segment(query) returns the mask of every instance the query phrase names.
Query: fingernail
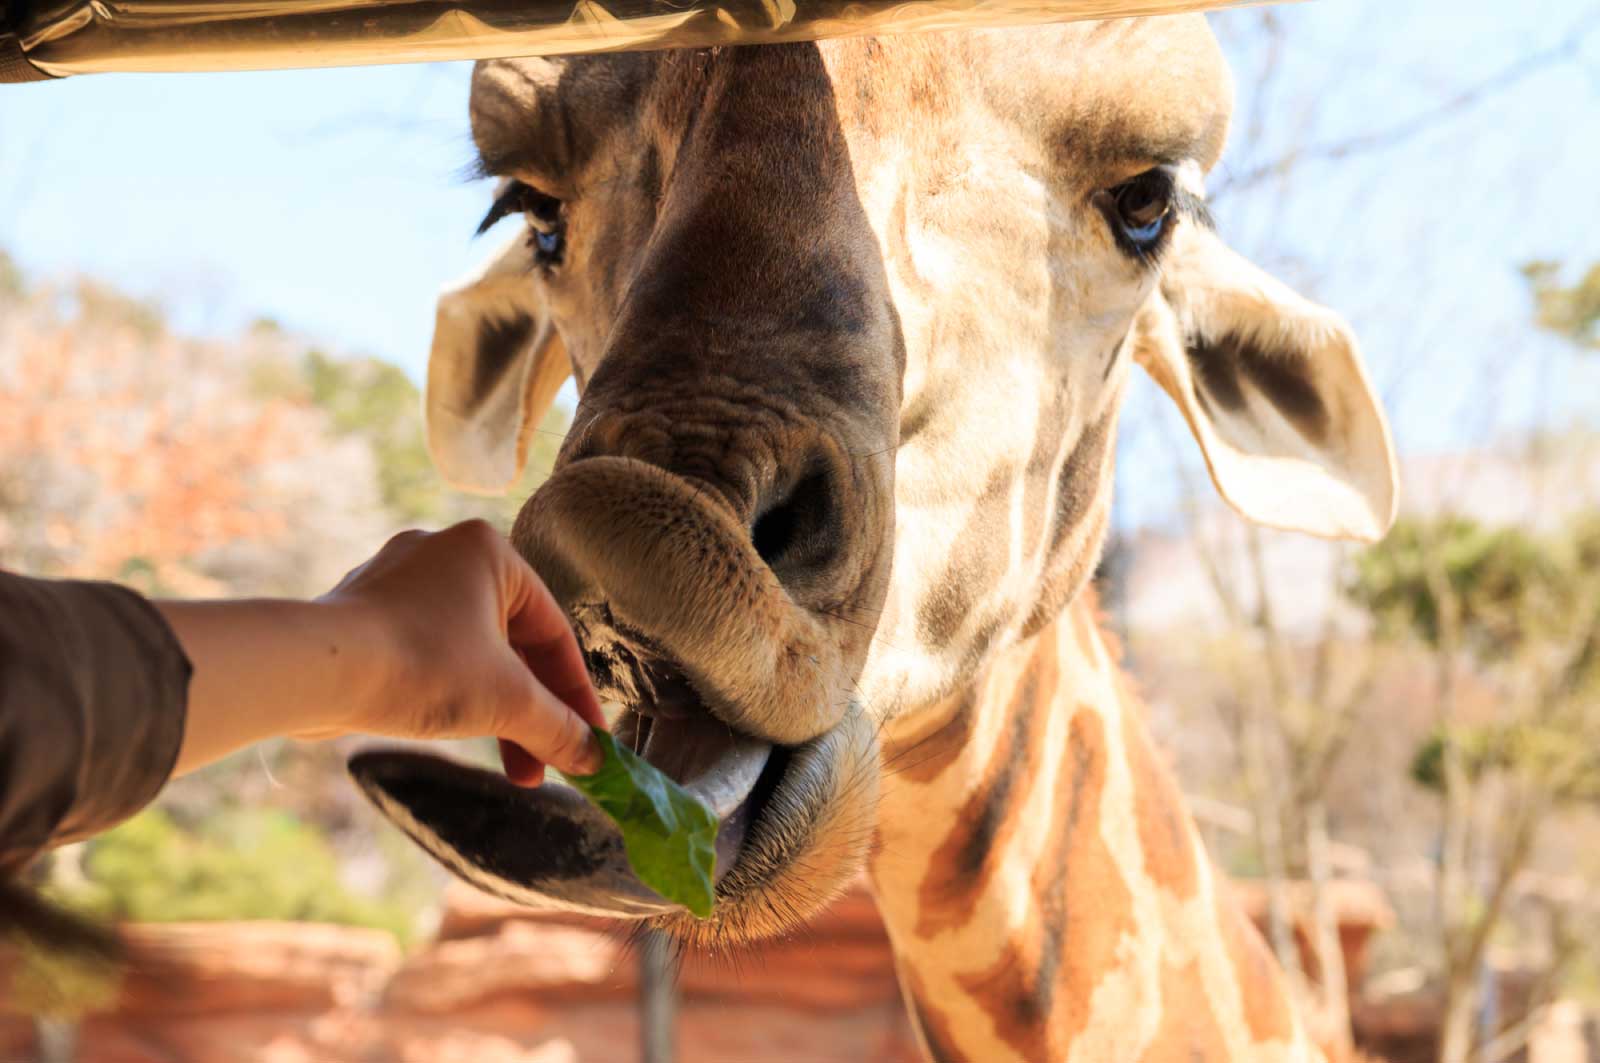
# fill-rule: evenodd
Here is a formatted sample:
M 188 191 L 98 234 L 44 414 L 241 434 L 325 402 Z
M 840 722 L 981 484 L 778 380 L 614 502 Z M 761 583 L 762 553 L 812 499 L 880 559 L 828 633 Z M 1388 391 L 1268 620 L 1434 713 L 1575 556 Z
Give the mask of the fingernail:
M 604 755 L 598 740 L 591 731 L 586 733 L 578 759 L 578 774 L 589 775 L 598 772 L 604 761 Z

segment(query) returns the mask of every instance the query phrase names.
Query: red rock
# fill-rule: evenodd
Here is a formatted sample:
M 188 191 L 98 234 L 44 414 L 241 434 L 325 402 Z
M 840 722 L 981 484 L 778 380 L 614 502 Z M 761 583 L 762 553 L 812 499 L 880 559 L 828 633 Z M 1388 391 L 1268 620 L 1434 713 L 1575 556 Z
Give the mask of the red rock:
M 302 924 L 204 924 L 130 927 L 126 938 L 146 972 L 129 981 L 112 1013 L 93 1017 L 80 1030 L 81 1063 L 630 1063 L 639 1058 L 638 970 L 623 931 L 594 918 L 534 912 L 458 887 L 450 889 L 438 938 L 402 961 L 389 938 L 372 932 Z M 793 935 L 726 959 L 690 958 L 681 970 L 677 1024 L 678 1054 L 687 1063 L 855 1063 L 862 1060 L 910 1063 L 919 1057 L 899 996 L 889 943 L 867 888 L 858 882 L 832 908 Z M 0 1023 L 0 1059 L 27 1058 L 33 1032 L 26 1022 Z M 1359 1013 L 1376 1027 L 1397 1033 L 1416 1017 Z M 1365 929 L 1375 920 L 1348 918 L 1345 925 Z
M 1372 882 L 1341 879 L 1326 883 L 1327 899 L 1337 921 L 1348 989 L 1353 998 L 1365 979 L 1367 948 L 1374 933 L 1394 925 L 1395 914 L 1381 888 Z M 1295 924 L 1294 934 L 1302 966 L 1313 978 L 1317 978 L 1317 966 L 1311 944 L 1313 928 L 1311 883 L 1291 881 L 1288 885 L 1289 908 Z M 1269 934 L 1268 893 L 1266 883 L 1260 880 L 1242 879 L 1231 881 L 1231 887 L 1240 906 L 1265 936 Z
M 440 942 L 485 936 L 508 923 L 530 923 L 542 925 L 579 926 L 601 931 L 616 933 L 617 923 L 602 918 L 574 913 L 542 911 L 497 898 L 460 882 L 452 881 L 444 890 L 440 923 L 435 933 L 435 940 Z
M 603 932 L 581 926 L 512 921 L 504 921 L 486 936 L 442 941 L 411 957 L 392 977 L 384 993 L 386 1011 L 441 1015 L 510 992 L 542 1000 L 579 996 L 589 1000 L 632 999 L 637 981 L 636 964 L 614 932 Z
M 118 1010 L 125 1015 L 171 1016 L 180 1014 L 325 1008 L 351 1005 L 376 994 L 401 960 L 395 939 L 380 931 L 316 924 L 265 922 L 150 924 L 125 927 L 122 932 L 130 957 L 130 973 L 124 981 Z
M 28 1018 L 0 1015 L 0 1060 L 27 1059 L 35 1058 L 36 1046 L 35 1033 L 32 1020 Z

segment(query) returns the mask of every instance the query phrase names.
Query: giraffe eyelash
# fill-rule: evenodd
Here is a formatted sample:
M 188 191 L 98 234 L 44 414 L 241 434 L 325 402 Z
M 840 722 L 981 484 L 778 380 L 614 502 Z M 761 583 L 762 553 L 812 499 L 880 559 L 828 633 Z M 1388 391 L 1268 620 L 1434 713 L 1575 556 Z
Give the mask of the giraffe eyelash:
M 477 227 L 475 235 L 482 235 L 504 218 L 515 213 L 528 214 L 531 222 L 540 223 L 552 230 L 560 224 L 561 200 L 547 195 L 520 181 L 510 180 L 500 192 Z

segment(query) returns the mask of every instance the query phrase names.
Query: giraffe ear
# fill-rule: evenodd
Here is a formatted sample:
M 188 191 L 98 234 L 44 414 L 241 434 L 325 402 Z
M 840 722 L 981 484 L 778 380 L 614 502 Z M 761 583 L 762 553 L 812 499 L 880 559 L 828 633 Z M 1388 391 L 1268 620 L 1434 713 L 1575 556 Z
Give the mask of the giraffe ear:
M 457 488 L 482 493 L 501 493 L 515 481 L 525 464 L 531 434 L 537 429 L 571 371 L 566 351 L 550 319 L 524 234 L 519 232 L 470 278 L 443 293 L 438 300 L 428 370 L 425 409 L 428 448 L 437 468 Z
M 1185 220 L 1163 258 L 1161 287 L 1141 310 L 1135 329 L 1135 357 L 1179 406 L 1203 452 L 1212 480 L 1225 500 L 1246 517 L 1265 525 L 1327 537 L 1377 541 L 1393 523 L 1398 497 L 1397 472 L 1388 425 L 1364 369 L 1355 335 L 1339 315 L 1300 296 L 1228 248 L 1209 227 Z

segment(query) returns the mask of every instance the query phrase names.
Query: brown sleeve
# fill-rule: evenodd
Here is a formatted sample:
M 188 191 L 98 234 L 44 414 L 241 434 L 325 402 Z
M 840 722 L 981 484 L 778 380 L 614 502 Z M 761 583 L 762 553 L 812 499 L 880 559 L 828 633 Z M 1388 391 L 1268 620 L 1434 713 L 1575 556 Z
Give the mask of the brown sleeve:
M 0 572 L 0 876 L 16 872 L 43 849 L 101 832 L 133 814 L 154 798 L 174 768 L 183 733 L 191 666 L 169 626 L 152 604 L 131 590 L 104 583 L 43 581 Z

